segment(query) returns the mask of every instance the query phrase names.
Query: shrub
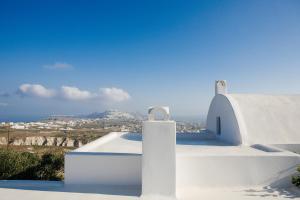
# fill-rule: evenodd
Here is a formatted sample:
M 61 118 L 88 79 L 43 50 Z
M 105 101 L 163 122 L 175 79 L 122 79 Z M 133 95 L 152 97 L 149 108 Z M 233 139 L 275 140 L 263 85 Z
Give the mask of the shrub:
M 63 178 L 60 172 L 64 171 L 63 170 L 64 164 L 64 158 L 63 154 L 53 154 L 47 153 L 42 156 L 41 162 L 37 168 L 37 176 L 42 180 L 60 180 Z
M 12 179 L 10 178 L 16 177 L 23 172 L 38 165 L 40 159 L 35 155 L 27 152 L 23 152 L 21 153 L 10 150 L 0 150 L 0 179 Z M 33 175 L 32 174 L 27 176 L 29 177 Z
M 300 166 L 297 168 L 298 174 L 292 177 L 292 182 L 295 186 L 300 187 Z
M 63 180 L 64 156 L 63 154 L 46 153 L 40 157 L 34 154 L 26 152 L 17 152 L 10 150 L 0 150 L 0 179 L 31 180 Z

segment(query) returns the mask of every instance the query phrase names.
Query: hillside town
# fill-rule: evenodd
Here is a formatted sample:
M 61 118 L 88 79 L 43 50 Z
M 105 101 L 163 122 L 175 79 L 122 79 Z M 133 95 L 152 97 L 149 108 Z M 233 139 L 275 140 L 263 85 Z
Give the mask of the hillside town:
M 125 132 L 134 132 L 139 133 L 141 132 L 142 122 L 145 118 L 144 116 L 136 114 L 132 114 L 124 112 L 114 110 L 110 110 L 100 113 L 93 113 L 88 115 L 76 116 L 71 116 L 61 115 L 51 116 L 47 119 L 39 121 L 31 122 L 1 122 L 0 125 L 1 128 L 8 128 L 15 130 L 28 130 L 61 131 L 65 132 L 70 131 L 81 129 L 88 129 L 93 130 L 98 129 L 111 130 Z M 177 126 L 177 132 L 184 133 L 186 132 L 189 133 L 193 132 L 194 133 L 200 132 L 201 128 L 203 128 L 200 123 L 190 122 L 178 121 Z
M 60 115 L 51 116 L 46 119 L 32 122 L 0 122 L 0 145 L 25 146 L 38 146 L 53 147 L 74 148 L 79 147 L 111 132 L 121 132 L 142 133 L 142 123 L 145 118 L 144 116 L 139 114 L 122 112 L 115 110 L 110 110 L 100 113 L 94 113 L 87 115 L 74 116 Z M 177 133 L 200 133 L 204 126 L 203 127 L 200 123 L 177 121 Z

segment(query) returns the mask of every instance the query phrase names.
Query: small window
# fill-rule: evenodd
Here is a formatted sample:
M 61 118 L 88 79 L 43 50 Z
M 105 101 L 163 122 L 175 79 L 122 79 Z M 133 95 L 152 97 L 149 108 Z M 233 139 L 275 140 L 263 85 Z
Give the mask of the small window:
M 221 135 L 221 118 L 219 115 L 216 119 L 216 131 L 217 135 Z

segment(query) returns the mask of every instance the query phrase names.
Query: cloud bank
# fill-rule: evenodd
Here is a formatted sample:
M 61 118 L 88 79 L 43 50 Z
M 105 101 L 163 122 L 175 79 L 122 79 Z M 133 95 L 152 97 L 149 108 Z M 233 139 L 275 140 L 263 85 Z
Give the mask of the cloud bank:
M 22 84 L 19 88 L 18 93 L 24 96 L 32 96 L 44 98 L 50 98 L 55 96 L 56 94 L 54 90 L 45 88 L 45 87 L 39 84 Z
M 62 86 L 61 89 L 61 94 L 64 99 L 73 100 L 84 100 L 91 99 L 93 96 L 90 91 L 82 90 L 78 89 L 80 88 L 67 86 Z
M 125 101 L 130 99 L 130 97 L 129 93 L 123 90 L 118 88 L 113 87 L 111 88 L 100 88 L 100 95 L 99 93 L 100 98 L 101 98 L 106 101 L 120 102 Z
M 73 69 L 73 66 L 70 64 L 63 62 L 56 62 L 56 63 L 48 65 L 44 65 L 43 67 L 47 69 L 53 69 L 51 70 L 59 69 L 57 70 L 62 69 L 60 70 L 67 69 Z
M 57 98 L 72 101 L 96 100 L 107 103 L 117 103 L 126 101 L 130 99 L 131 97 L 128 92 L 122 89 L 113 87 L 109 88 L 100 88 L 98 92 L 94 93 L 87 90 L 82 90 L 76 87 L 72 86 L 62 86 L 59 90 L 49 89 L 42 85 L 38 84 L 22 84 L 19 88 L 17 93 L 21 96 L 35 97 L 44 98 Z

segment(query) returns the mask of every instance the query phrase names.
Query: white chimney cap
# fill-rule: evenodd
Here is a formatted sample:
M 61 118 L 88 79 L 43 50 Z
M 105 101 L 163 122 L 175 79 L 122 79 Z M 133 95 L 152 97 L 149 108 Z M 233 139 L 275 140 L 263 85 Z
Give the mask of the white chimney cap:
M 170 117 L 169 107 L 165 106 L 153 106 L 155 107 L 150 107 L 148 110 L 148 119 L 149 121 L 153 121 L 157 120 L 155 118 L 155 113 L 160 112 L 162 115 L 163 113 L 163 121 L 167 121 L 171 118 Z
M 216 80 L 215 83 L 215 95 L 220 94 L 227 94 L 227 84 L 226 80 Z

